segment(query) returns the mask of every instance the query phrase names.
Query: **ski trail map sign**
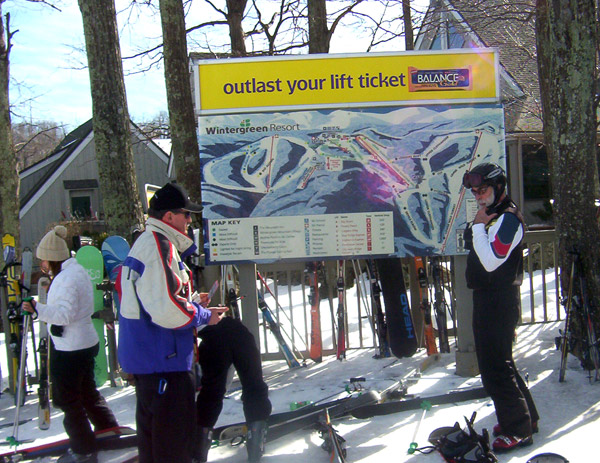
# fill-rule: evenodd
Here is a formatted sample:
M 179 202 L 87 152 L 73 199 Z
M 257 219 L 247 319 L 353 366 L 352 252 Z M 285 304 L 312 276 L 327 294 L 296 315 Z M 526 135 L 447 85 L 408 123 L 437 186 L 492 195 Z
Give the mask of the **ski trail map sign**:
M 196 70 L 197 100 L 205 232 L 205 247 L 208 263 L 298 261 L 351 258 L 451 255 L 463 253 L 462 232 L 476 203 L 461 185 L 464 171 L 483 161 L 505 164 L 503 109 L 499 101 L 498 57 L 492 49 L 392 54 L 336 55 L 254 59 L 199 61 Z

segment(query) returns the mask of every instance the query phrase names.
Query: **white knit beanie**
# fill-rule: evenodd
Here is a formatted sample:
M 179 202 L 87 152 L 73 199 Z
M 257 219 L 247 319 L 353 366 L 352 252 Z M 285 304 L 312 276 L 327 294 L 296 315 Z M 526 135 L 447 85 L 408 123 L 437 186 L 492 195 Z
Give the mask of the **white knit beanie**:
M 70 258 L 71 256 L 65 240 L 67 236 L 67 229 L 61 225 L 57 225 L 42 238 L 37 248 L 36 255 L 41 260 L 60 262 L 64 261 Z

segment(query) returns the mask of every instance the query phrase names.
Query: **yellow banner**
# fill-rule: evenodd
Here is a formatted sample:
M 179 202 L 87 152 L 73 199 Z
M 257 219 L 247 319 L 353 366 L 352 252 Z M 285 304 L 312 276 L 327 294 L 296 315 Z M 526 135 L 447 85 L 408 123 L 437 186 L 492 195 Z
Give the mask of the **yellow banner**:
M 495 101 L 499 100 L 498 71 L 498 58 L 494 49 L 457 50 L 438 52 L 405 52 L 401 54 L 322 55 L 285 56 L 266 58 L 198 61 L 199 107 L 201 113 L 255 110 L 259 108 L 328 107 L 351 105 L 369 105 L 448 102 L 470 102 Z

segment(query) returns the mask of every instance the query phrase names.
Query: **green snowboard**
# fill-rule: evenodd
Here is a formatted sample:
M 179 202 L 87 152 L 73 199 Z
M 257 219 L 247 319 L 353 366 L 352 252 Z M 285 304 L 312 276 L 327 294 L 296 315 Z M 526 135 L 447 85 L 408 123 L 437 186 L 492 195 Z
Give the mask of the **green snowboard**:
M 103 291 L 96 289 L 96 285 L 103 282 L 104 264 L 102 254 L 98 248 L 88 245 L 79 249 L 76 254 L 76 260 L 87 270 L 92 282 L 94 298 L 94 308 L 95 312 L 103 310 Z M 100 343 L 100 347 L 99 352 L 95 359 L 95 365 L 94 372 L 96 385 L 100 388 L 108 379 L 108 370 L 106 350 L 106 342 L 104 330 L 104 321 L 101 319 L 92 319 L 93 323 L 97 331 Z

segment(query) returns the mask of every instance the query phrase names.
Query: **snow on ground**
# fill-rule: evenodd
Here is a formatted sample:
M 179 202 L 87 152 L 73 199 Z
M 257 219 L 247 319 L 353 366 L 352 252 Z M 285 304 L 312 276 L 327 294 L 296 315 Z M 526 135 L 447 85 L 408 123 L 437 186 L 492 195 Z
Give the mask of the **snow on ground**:
M 600 433 L 600 382 L 590 383 L 587 372 L 581 368 L 577 359 L 570 355 L 565 383 L 558 383 L 560 352 L 556 350 L 554 341 L 562 322 L 519 326 L 514 352 L 516 362 L 523 376 L 527 377 L 541 417 L 539 434 L 534 435 L 534 445 L 498 456 L 501 463 L 525 463 L 529 457 L 546 451 L 563 454 L 571 463 L 595 461 L 589 443 Z M 408 386 L 408 393 L 424 397 L 466 387 L 480 386 L 479 378 L 463 378 L 455 375 L 455 345 L 451 353 L 442 355 L 428 367 L 420 370 L 427 355 L 421 350 L 411 358 L 397 360 L 393 358 L 373 359 L 374 349 L 358 349 L 349 351 L 347 360 L 340 362 L 333 357 L 327 357 L 319 364 L 308 361 L 306 367 L 290 370 L 283 361 L 264 362 L 264 377 L 269 385 L 274 412 L 287 411 L 292 401 L 317 400 L 326 397 L 336 398 L 348 396 L 349 377 L 365 376 L 364 388 L 382 390 L 401 380 Z M 406 462 L 436 463 L 443 460 L 436 454 L 407 454 L 423 411 L 414 410 L 363 420 L 351 418 L 335 420 L 334 425 L 348 443 L 348 461 L 357 463 Z M 421 446 L 427 445 L 427 436 L 434 428 L 452 425 L 477 411 L 475 429 L 490 428 L 496 423 L 493 406 L 488 398 L 467 402 L 436 406 L 426 413 L 414 440 Z M 315 463 L 328 461 L 328 454 L 320 448 L 321 440 L 315 432 L 302 430 L 268 444 L 263 462 Z M 51 429 L 41 432 L 37 427 L 37 386 L 31 386 L 26 405 L 22 408 L 21 419 L 34 418 L 19 428 L 19 439 L 35 438 L 35 445 L 66 437 L 62 425 L 62 414 L 53 408 Z M 115 388 L 105 386 L 100 389 L 122 425 L 135 426 L 135 393 L 133 387 Z M 243 421 L 242 405 L 235 378 L 217 425 Z M 224 445 L 210 450 L 209 462 L 235 463 L 247 461 L 245 448 Z M 0 399 L 0 443 L 12 434 L 12 427 L 1 427 L 14 421 L 15 408 L 12 396 L 5 392 Z M 135 450 L 100 452 L 100 463 L 119 463 L 135 454 Z M 2 371 L 6 373 L 5 346 L 1 344 Z M 45 458 L 37 462 L 51 462 L 57 459 Z M 6 388 L 7 377 L 2 380 Z

